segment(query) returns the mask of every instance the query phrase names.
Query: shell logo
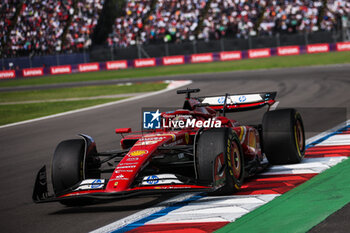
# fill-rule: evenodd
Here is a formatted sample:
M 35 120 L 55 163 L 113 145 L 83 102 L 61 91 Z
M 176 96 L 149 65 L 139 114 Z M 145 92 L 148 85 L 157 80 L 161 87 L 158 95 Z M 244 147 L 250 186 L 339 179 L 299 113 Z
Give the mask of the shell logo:
M 130 154 L 128 155 L 133 156 L 141 156 L 148 153 L 148 151 L 146 150 L 136 150 L 128 153 Z
M 189 142 L 189 134 L 187 133 L 185 133 L 185 141 L 187 145 Z

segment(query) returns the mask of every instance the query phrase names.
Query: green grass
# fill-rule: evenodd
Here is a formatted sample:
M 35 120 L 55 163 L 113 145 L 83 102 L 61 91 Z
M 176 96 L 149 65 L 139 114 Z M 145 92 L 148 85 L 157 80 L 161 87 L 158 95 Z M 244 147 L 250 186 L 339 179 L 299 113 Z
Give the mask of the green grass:
M 285 233 L 308 232 L 314 226 L 345 205 L 350 202 L 350 179 L 349 175 L 350 165 L 350 158 L 327 170 L 288 192 L 278 197 L 266 204 L 245 215 L 215 232 L 216 233 L 254 233 L 258 232 L 260 233 L 281 232 Z
M 45 116 L 59 113 L 82 108 L 105 103 L 122 99 L 124 98 L 112 98 L 110 99 L 83 100 L 79 101 L 71 101 L 44 103 L 19 104 L 4 105 L 0 105 L 0 125 L 4 125 L 7 124 L 31 119 Z
M 299 67 L 303 66 L 318 65 L 335 64 L 350 63 L 350 52 L 330 52 L 332 53 L 309 54 L 300 55 L 298 56 L 274 57 L 259 59 L 248 59 L 236 61 L 220 62 L 196 64 L 191 64 L 171 66 L 161 66 L 159 67 L 131 69 L 111 71 L 106 71 L 87 73 L 80 73 L 68 75 L 54 76 L 16 80 L 5 80 L 0 82 L 0 87 L 5 87 L 25 85 L 35 85 L 61 83 L 100 80 L 106 80 L 128 78 L 150 77 L 183 74 L 232 71 L 239 70 L 267 69 L 274 68 Z
M 158 82 L 156 83 L 139 83 L 131 85 L 125 85 L 121 86 L 115 85 L 89 86 L 85 87 L 63 88 L 29 91 L 4 92 L 0 92 L 0 103 L 9 103 L 13 102 L 13 104 L 6 104 L 0 105 L 0 125 L 2 125 L 26 120 L 50 115 L 91 106 L 106 103 L 124 98 L 108 98 L 88 100 L 60 101 L 60 99 L 75 98 L 91 97 L 112 95 L 130 93 L 147 92 L 160 90 L 166 88 L 167 84 L 165 83 Z M 54 102 L 30 103 L 15 103 L 21 101 L 31 101 L 34 100 L 58 100 Z
M 157 91 L 166 88 L 167 84 L 159 82 L 157 83 L 146 83 L 120 86 L 116 85 L 89 86 L 83 87 L 66 88 L 48 89 L 42 90 L 24 91 L 4 92 L 0 92 L 0 103 L 9 102 L 23 101 L 36 100 L 47 100 L 58 99 L 75 98 L 88 97 L 101 96 L 121 94 L 132 93 L 144 92 Z

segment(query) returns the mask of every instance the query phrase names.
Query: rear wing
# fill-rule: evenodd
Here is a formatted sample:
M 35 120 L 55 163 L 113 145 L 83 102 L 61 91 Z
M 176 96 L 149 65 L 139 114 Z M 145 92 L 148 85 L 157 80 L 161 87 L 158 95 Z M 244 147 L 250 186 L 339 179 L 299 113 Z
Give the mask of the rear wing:
M 264 106 L 268 105 L 269 107 L 275 103 L 275 99 L 277 92 L 266 92 L 264 93 L 260 93 L 238 94 L 229 94 L 217 96 L 198 97 L 198 100 L 204 105 L 210 106 L 213 109 L 217 111 L 227 112 L 231 112 L 249 110 L 260 108 Z

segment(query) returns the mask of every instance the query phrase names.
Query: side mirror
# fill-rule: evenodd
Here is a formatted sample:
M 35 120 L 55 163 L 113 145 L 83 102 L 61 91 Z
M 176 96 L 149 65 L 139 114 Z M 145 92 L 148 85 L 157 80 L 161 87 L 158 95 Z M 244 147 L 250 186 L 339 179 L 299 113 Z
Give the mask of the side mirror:
M 116 129 L 115 130 L 116 135 L 117 134 L 130 133 L 131 132 L 131 128 L 118 128 Z

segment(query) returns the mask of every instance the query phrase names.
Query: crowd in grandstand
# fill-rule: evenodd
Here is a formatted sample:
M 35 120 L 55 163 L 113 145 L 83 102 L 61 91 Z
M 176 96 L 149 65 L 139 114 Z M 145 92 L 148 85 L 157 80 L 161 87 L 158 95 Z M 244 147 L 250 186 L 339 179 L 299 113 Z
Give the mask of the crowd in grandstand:
M 15 1 L 17 0 L 12 1 L 10 0 L 4 0 L 0 2 L 0 18 L 1 16 L 0 25 L 0 39 L 1 37 L 3 41 L 7 40 L 6 36 L 6 32 L 9 30 L 12 23 L 11 19 L 15 16 L 16 10 L 16 5 L 19 1 L 20 0 Z
M 168 42 L 174 42 L 198 39 L 210 40 L 224 37 L 229 38 L 247 38 L 248 36 L 267 35 L 273 35 L 279 33 L 289 33 L 306 32 L 310 33 L 318 31 L 330 31 L 336 29 L 340 24 L 340 16 L 345 16 L 350 14 L 350 2 L 345 0 L 332 0 L 328 1 L 325 7 L 322 0 L 227 0 L 183 0 L 179 1 L 167 0 L 158 0 L 153 11 L 150 11 L 150 1 L 142 0 L 140 1 L 129 1 L 125 10 L 127 16 L 118 18 L 117 17 L 113 30 L 108 39 L 108 45 L 120 47 L 126 47 L 137 43 Z M 204 16 L 200 30 L 196 30 L 200 22 L 200 15 Z M 204 10 L 207 3 L 209 4 L 206 11 Z
M 144 0 L 138 1 L 128 1 L 125 11 L 125 16 L 117 18 L 111 34 L 108 39 L 108 44 L 120 47 L 126 47 L 137 43 L 154 42 L 174 41 L 193 40 L 195 37 L 194 32 L 198 25 L 200 16 L 206 4 L 207 0 L 182 0 L 178 1 L 158 0 L 156 3 L 153 11 L 151 11 L 150 1 Z
M 108 45 L 116 47 L 126 47 L 138 44 L 190 41 L 197 39 L 211 40 L 222 38 L 245 38 L 249 36 L 272 35 L 279 33 L 289 33 L 327 31 L 339 29 L 341 18 L 350 15 L 350 0 L 344 0 L 224 0 L 127 0 L 123 10 L 124 14 L 117 17 L 107 40 Z M 45 54 L 63 51 L 76 51 L 82 48 L 88 48 L 91 44 L 91 35 L 97 23 L 103 7 L 104 0 L 1 0 L 0 5 L 1 15 L 0 30 L 2 54 L 13 55 L 28 54 L 32 52 Z M 20 3 L 20 12 L 16 12 Z
M 93 28 L 96 26 L 98 17 L 103 7 L 103 0 L 86 0 L 82 1 L 66 0 L 26 0 L 24 1 L 8 0 L 0 2 L 2 18 L 4 13 L 6 20 L 1 22 L 1 33 L 4 37 L 3 42 L 3 53 L 11 55 L 27 55 L 34 51 L 37 54 L 47 54 L 61 52 L 62 50 L 69 51 L 90 46 L 90 38 Z M 17 5 L 21 3 L 16 21 L 11 21 L 16 11 Z M 8 31 L 10 23 L 14 24 L 12 30 Z M 67 39 L 65 43 L 62 42 L 64 37 Z

